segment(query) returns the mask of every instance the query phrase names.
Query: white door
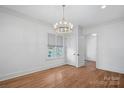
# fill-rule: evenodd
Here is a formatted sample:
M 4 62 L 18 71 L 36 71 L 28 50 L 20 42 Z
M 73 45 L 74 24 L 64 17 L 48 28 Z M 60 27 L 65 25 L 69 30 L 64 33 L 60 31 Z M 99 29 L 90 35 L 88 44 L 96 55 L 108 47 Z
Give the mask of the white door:
M 66 40 L 66 60 L 67 64 L 68 64 L 78 67 L 86 65 L 85 64 L 85 60 L 84 62 L 85 58 L 84 55 L 85 57 L 85 37 L 83 36 L 79 33 L 80 31 L 79 32 L 77 28 L 76 30 L 72 32 L 72 34 L 67 37 Z
M 85 64 L 85 36 L 81 35 L 83 36 L 79 35 L 78 36 L 78 67 L 86 65 Z
M 75 66 L 77 66 L 77 62 L 78 56 L 77 55 L 77 51 L 76 46 L 77 48 L 75 38 L 72 36 L 70 36 L 66 38 L 66 60 L 67 64 Z

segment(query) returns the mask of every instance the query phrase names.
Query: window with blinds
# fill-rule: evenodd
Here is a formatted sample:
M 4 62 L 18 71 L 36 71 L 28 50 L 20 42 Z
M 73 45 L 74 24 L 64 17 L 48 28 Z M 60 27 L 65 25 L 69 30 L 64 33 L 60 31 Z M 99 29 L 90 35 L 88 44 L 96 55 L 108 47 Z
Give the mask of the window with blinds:
M 50 34 L 49 32 L 48 37 L 48 58 L 55 58 L 64 56 L 64 50 L 63 41 L 63 37 L 61 36 L 57 36 L 53 34 Z

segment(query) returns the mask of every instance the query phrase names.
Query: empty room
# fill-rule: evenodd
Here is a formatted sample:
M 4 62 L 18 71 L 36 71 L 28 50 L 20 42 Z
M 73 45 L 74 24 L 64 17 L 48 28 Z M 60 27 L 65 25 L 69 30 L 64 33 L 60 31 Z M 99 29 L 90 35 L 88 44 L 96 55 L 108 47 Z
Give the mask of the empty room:
M 0 88 L 123 88 L 124 86 L 124 5 L 0 5 Z

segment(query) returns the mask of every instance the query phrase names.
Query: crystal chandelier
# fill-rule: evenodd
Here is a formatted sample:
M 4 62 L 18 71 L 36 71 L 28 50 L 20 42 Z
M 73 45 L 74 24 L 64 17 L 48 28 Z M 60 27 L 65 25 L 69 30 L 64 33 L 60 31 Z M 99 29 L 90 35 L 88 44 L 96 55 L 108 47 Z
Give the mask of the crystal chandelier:
M 63 15 L 62 20 L 61 20 L 54 25 L 54 28 L 57 33 L 68 33 L 72 32 L 73 28 L 73 24 L 69 22 L 66 21 L 64 17 L 64 11 L 65 5 L 62 5 L 63 11 Z

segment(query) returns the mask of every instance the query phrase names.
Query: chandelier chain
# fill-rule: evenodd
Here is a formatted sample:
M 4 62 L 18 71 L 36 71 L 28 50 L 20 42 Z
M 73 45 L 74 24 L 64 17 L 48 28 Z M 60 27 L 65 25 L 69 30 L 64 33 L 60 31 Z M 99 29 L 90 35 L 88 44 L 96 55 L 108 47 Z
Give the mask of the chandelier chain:
M 62 5 L 63 9 L 63 15 L 62 19 L 64 20 L 64 9 L 65 5 Z

